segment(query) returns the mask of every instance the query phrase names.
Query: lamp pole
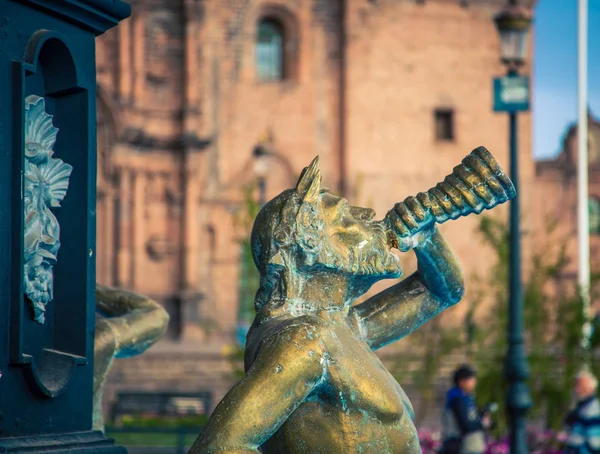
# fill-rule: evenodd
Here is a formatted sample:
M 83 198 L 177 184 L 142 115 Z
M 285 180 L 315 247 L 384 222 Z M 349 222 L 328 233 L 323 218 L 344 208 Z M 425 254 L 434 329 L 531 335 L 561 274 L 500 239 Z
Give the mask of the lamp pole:
M 253 155 L 255 167 L 255 173 L 257 178 L 258 200 L 259 206 L 262 207 L 266 202 L 266 173 L 267 175 L 270 154 L 269 150 L 262 143 L 255 146 L 253 150 Z
M 510 201 L 509 290 L 509 308 L 508 349 L 505 361 L 505 372 L 509 385 L 506 402 L 510 419 L 510 454 L 524 454 L 528 452 L 526 426 L 526 414 L 532 403 L 526 381 L 529 375 L 523 335 L 523 299 L 521 273 L 520 205 L 518 164 L 517 129 L 517 112 L 509 112 L 510 177 L 517 189 L 517 195 Z M 517 71 L 509 70 L 509 77 L 518 75 Z
M 261 207 L 265 205 L 266 201 L 266 178 L 262 177 L 259 177 L 258 180 L 259 201 L 259 206 Z
M 517 194 L 510 203 L 509 290 L 508 348 L 505 360 L 505 374 L 509 385 L 506 397 L 510 431 L 510 454 L 524 454 L 528 453 L 526 418 L 527 413 L 532 404 L 528 387 L 526 382 L 529 375 L 523 335 L 524 322 L 523 317 L 523 296 L 521 274 L 520 203 L 518 140 L 518 111 L 529 110 L 528 78 L 519 76 L 518 68 L 524 61 L 528 30 L 532 21 L 530 9 L 518 6 L 516 0 L 510 0 L 505 8 L 494 18 L 500 34 L 501 57 L 508 70 L 506 78 L 498 79 L 495 85 L 495 110 L 509 112 L 510 177 L 517 189 Z
M 266 178 L 268 173 L 273 152 L 271 151 L 273 139 L 272 132 L 267 130 L 263 135 L 257 144 L 253 147 L 254 171 L 257 179 L 258 193 L 259 199 L 258 201 L 260 208 L 266 204 Z

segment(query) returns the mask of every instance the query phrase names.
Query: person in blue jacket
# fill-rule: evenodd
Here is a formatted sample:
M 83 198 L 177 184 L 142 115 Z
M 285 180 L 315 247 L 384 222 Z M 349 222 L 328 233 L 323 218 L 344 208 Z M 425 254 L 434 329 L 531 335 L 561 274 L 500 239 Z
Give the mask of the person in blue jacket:
M 454 385 L 447 393 L 442 422 L 442 433 L 443 445 L 440 454 L 482 454 L 485 450 L 485 429 L 489 428 L 491 424 L 490 416 L 480 414 L 475 403 L 474 394 L 477 381 L 475 370 L 466 364 L 456 370 L 453 377 Z
M 575 393 L 577 397 L 577 404 L 573 410 L 568 414 L 565 420 L 565 424 L 568 429 L 568 436 L 566 454 L 595 454 L 600 453 L 600 402 L 597 397 L 598 381 L 594 375 L 588 370 L 584 369 L 576 376 L 575 383 Z

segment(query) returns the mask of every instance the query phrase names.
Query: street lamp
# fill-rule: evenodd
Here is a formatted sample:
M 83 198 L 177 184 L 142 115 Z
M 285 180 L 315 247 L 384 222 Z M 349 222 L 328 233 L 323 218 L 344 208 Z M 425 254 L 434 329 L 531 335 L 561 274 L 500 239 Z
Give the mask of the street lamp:
M 523 64 L 525 59 L 527 40 L 530 27 L 532 20 L 532 16 L 530 8 L 516 5 L 517 1 L 513 0 L 498 14 L 496 15 L 494 19 L 500 35 L 500 50 L 502 62 L 508 67 L 509 71 L 517 71 L 517 68 Z
M 509 386 L 506 398 L 510 428 L 510 454 L 523 454 L 528 453 L 526 423 L 526 414 L 532 403 L 526 381 L 529 374 L 523 336 L 523 300 L 521 274 L 519 204 L 520 197 L 518 169 L 517 134 L 517 112 L 529 110 L 529 89 L 528 78 L 519 76 L 518 69 L 525 61 L 525 57 L 528 33 L 532 20 L 531 9 L 516 5 L 516 0 L 511 0 L 495 18 L 500 37 L 501 60 L 507 68 L 507 76 L 494 80 L 494 110 L 509 112 L 510 176 L 517 189 L 517 194 L 510 203 L 510 250 L 508 348 L 505 361 L 505 373 Z
M 254 168 L 254 172 L 257 178 L 259 195 L 259 205 L 262 207 L 266 202 L 266 180 L 270 164 L 272 154 L 268 146 L 267 141 L 271 142 L 270 139 L 262 140 L 253 148 Z

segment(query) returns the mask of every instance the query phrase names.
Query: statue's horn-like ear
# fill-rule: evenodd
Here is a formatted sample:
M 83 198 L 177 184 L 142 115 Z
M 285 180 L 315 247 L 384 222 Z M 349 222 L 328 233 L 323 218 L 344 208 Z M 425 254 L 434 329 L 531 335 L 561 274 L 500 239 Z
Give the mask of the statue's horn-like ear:
M 304 201 L 316 200 L 321 188 L 321 174 L 319 168 L 319 158 L 317 155 L 309 166 L 303 169 L 297 184 L 296 189 L 301 199 Z

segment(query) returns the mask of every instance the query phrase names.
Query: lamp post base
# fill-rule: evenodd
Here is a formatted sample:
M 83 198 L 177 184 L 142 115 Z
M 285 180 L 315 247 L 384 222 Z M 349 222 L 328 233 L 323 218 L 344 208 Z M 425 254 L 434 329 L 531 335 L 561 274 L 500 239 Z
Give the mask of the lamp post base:
M 30 454 L 35 453 L 70 454 L 127 454 L 127 450 L 123 447 L 115 445 L 113 439 L 107 437 L 100 431 L 87 431 L 83 432 L 76 432 L 23 437 L 0 438 L 0 453 L 26 453 Z

